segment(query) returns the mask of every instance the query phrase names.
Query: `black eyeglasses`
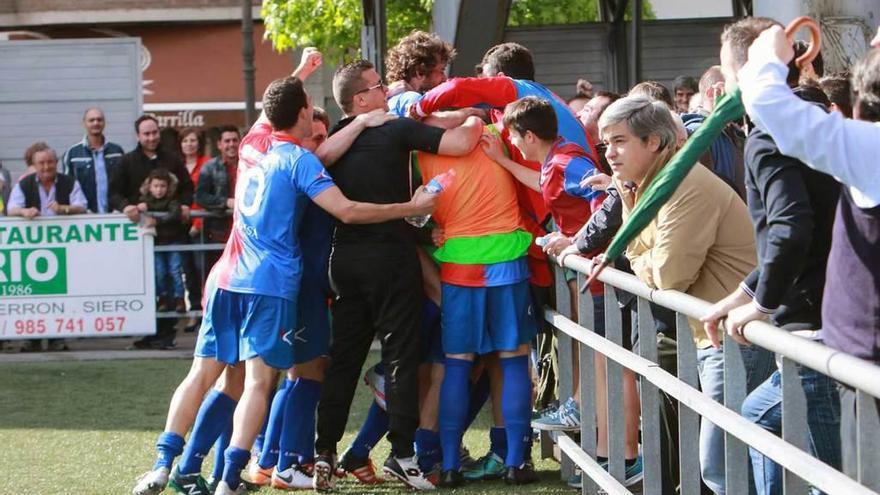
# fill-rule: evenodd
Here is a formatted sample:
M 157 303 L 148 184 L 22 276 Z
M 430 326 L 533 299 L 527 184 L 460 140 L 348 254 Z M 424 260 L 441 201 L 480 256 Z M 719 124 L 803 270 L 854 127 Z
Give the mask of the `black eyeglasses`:
M 368 92 L 375 89 L 382 88 L 383 90 L 387 87 L 386 86 L 383 81 L 380 80 L 377 84 L 368 87 L 358 91 L 354 94 L 359 94 L 361 93 Z

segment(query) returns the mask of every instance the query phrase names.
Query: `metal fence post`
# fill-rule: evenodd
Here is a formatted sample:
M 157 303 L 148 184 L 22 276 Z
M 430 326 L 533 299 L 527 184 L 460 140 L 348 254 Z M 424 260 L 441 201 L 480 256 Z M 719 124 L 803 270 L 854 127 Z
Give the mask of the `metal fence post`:
M 739 413 L 746 395 L 747 383 L 747 374 L 739 344 L 724 332 L 723 356 L 724 360 L 723 368 L 724 398 L 724 405 L 735 412 Z M 729 433 L 725 432 L 725 445 L 724 449 L 725 463 L 725 483 L 727 493 L 749 493 L 749 462 L 747 446 Z
M 610 359 L 606 359 L 607 367 L 607 410 L 608 454 L 609 473 L 617 480 L 623 482 L 625 478 L 625 424 L 623 390 L 622 365 Z M 615 290 L 609 290 L 604 293 L 606 339 L 621 346 L 623 333 L 621 311 Z
M 700 474 L 699 449 L 694 447 L 699 446 L 700 416 L 695 412 L 679 402 L 679 423 L 680 493 L 684 495 L 699 495 L 701 490 Z M 677 369 L 678 373 L 678 378 L 695 389 L 699 388 L 699 375 L 696 349 L 687 316 L 676 312 Z
M 559 366 L 558 381 L 558 397 L 560 405 L 573 395 L 573 373 L 572 350 L 572 338 L 563 331 L 555 331 L 558 344 L 557 354 Z M 568 285 L 565 279 L 564 270 L 557 265 L 555 269 L 555 285 L 556 307 L 558 312 L 570 319 L 572 315 L 571 297 Z M 574 475 L 574 463 L 565 455 L 561 454 L 561 474 L 563 481 Z
M 798 364 L 782 356 L 781 363 L 782 415 L 782 438 L 794 446 L 808 452 L 807 404 L 800 377 Z M 808 492 L 808 485 L 801 478 L 786 470 L 784 474 L 783 487 L 784 493 L 795 494 Z
M 643 467 L 644 471 L 643 493 L 650 494 L 657 494 L 662 493 L 661 434 L 660 409 L 661 405 L 657 387 L 644 378 L 640 377 L 640 398 L 641 404 Z M 636 323 L 638 327 L 639 343 L 639 355 L 654 363 L 658 363 L 657 337 L 656 330 L 649 302 L 645 299 L 640 297 L 637 301 L 637 314 Z M 609 285 L 605 290 L 612 290 Z
M 857 451 L 858 461 L 858 481 L 863 485 L 876 491 L 880 491 L 880 446 L 880 420 L 878 420 L 877 399 L 860 390 L 856 390 L 857 428 L 858 447 Z
M 592 459 L 596 459 L 596 389 L 594 377 L 594 352 L 588 345 L 578 344 L 580 396 L 581 419 L 580 440 L 581 447 Z M 578 323 L 585 328 L 595 330 L 595 314 L 592 296 L 588 293 L 578 292 Z M 582 474 L 582 495 L 597 495 L 599 486 L 588 476 Z M 585 274 L 578 273 L 578 287 L 582 287 L 586 280 Z M 607 286 L 605 290 L 614 290 Z

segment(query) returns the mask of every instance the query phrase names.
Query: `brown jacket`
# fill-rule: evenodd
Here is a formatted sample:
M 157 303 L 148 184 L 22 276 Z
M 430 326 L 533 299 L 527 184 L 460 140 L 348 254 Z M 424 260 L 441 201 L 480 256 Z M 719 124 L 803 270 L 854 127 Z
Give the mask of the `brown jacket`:
M 652 288 L 676 290 L 713 303 L 731 293 L 756 265 L 756 250 L 754 232 L 746 206 L 733 189 L 705 167 L 695 165 L 666 204 L 660 209 L 656 218 L 629 244 L 626 254 L 637 277 Z M 621 196 L 623 200 L 623 218 L 627 218 L 635 203 L 659 170 L 659 165 L 643 182 L 635 193 L 621 185 Z M 711 345 L 699 320 L 690 319 L 690 324 L 697 349 L 703 349 Z

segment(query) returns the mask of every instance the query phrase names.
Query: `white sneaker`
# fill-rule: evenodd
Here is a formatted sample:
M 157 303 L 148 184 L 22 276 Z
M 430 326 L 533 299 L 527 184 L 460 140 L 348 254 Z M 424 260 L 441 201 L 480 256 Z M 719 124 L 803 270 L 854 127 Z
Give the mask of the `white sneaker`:
M 417 464 L 415 457 L 407 458 L 389 457 L 386 461 L 383 467 L 383 472 L 399 480 L 413 488 L 419 490 L 432 490 L 436 489 L 435 485 L 428 480 Z
M 145 473 L 138 478 L 136 485 L 132 491 L 132 495 L 158 495 L 166 488 L 169 478 L 169 468 L 160 468 Z
M 300 465 L 294 465 L 280 472 L 275 469 L 272 474 L 271 485 L 273 488 L 285 490 L 304 489 L 313 489 L 313 478 L 306 473 Z
M 220 481 L 217 485 L 215 490 L 214 495 L 243 495 L 249 493 L 244 483 L 239 483 L 238 488 L 234 490 L 230 488 L 228 484 L 224 481 Z

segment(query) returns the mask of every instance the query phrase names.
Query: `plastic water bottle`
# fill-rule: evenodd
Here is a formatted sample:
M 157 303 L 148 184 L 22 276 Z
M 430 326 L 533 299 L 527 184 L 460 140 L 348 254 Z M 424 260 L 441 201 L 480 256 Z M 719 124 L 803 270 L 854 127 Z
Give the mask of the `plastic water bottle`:
M 535 238 L 535 244 L 540 247 L 542 247 L 546 246 L 549 240 L 549 238 L 551 234 L 547 234 L 547 235 Z
M 439 194 L 450 185 L 455 175 L 455 169 L 450 170 L 438 175 L 431 179 L 425 187 L 425 192 L 432 194 Z M 416 227 L 421 228 L 428 222 L 431 217 L 430 213 L 425 215 L 405 217 L 406 222 Z

